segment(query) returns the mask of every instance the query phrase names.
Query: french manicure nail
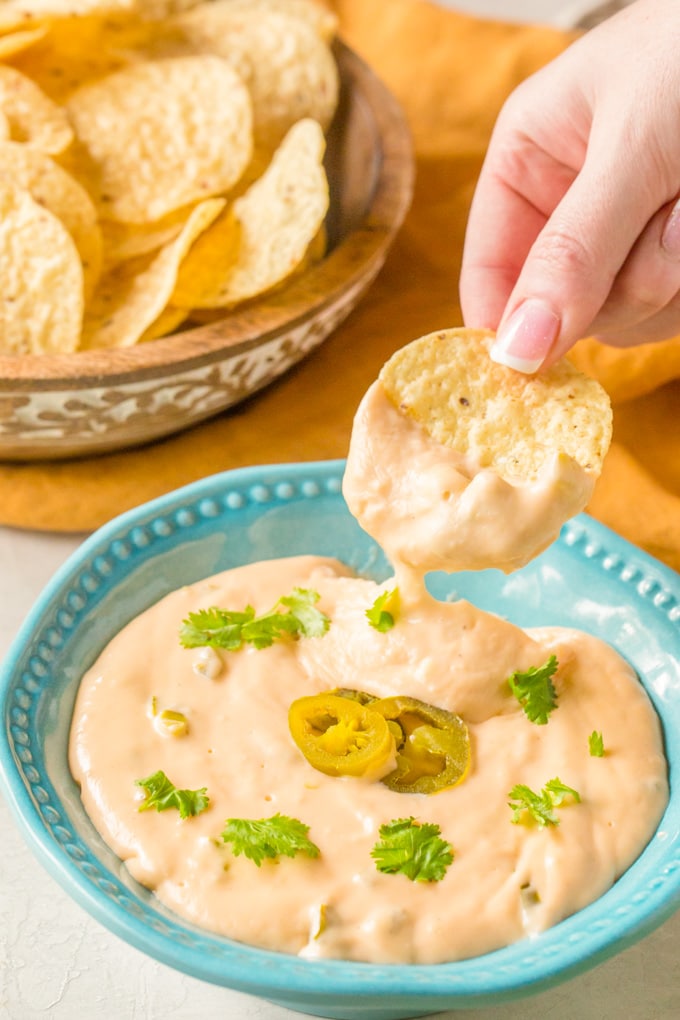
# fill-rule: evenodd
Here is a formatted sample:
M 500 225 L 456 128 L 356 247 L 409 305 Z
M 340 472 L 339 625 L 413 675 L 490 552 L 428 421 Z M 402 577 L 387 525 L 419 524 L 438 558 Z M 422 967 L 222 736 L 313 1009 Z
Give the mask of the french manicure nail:
M 675 259 L 680 259 L 680 199 L 672 209 L 666 221 L 661 239 L 661 243 L 662 247 L 668 255 Z
M 547 304 L 537 299 L 528 299 L 517 308 L 510 318 L 499 330 L 490 354 L 493 361 L 527 374 L 533 373 L 541 366 L 560 331 L 560 318 Z

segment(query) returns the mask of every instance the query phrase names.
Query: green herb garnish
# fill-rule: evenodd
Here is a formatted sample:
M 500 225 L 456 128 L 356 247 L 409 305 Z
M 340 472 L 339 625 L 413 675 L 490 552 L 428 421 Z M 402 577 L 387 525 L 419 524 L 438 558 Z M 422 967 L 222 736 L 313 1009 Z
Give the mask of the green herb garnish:
M 277 813 L 270 818 L 257 820 L 234 818 L 228 819 L 221 834 L 222 841 L 230 843 L 234 856 L 244 855 L 259 867 L 264 859 L 275 859 L 280 856 L 294 857 L 297 853 L 303 853 L 312 858 L 319 857 L 320 850 L 307 836 L 309 826 L 294 818 Z
M 256 617 L 254 608 L 249 605 L 242 611 L 232 611 L 214 607 L 194 613 L 190 613 L 180 629 L 180 643 L 187 648 L 210 646 L 235 651 L 248 643 L 259 649 L 271 646 L 273 642 L 287 635 L 294 637 L 321 637 L 328 629 L 330 622 L 327 616 L 314 606 L 321 596 L 315 591 L 295 587 L 291 595 L 282 597 L 269 612 Z
M 571 797 L 576 802 L 580 802 L 581 798 L 577 791 L 563 783 L 557 776 L 546 783 L 540 793 L 536 793 L 527 786 L 522 784 L 514 786 L 508 795 L 510 799 L 508 803 L 513 812 L 512 823 L 521 824 L 527 815 L 542 827 L 549 825 L 557 826 L 560 822 L 553 809 L 562 805 L 567 797 Z
M 382 633 L 386 632 L 395 626 L 395 617 L 398 610 L 399 598 L 398 588 L 395 588 L 390 591 L 383 592 L 376 599 L 371 607 L 366 610 L 365 614 L 371 626 Z
M 527 717 L 530 721 L 539 725 L 547 724 L 549 715 L 557 706 L 557 695 L 551 679 L 557 669 L 558 663 L 555 655 L 551 655 L 549 659 L 540 667 L 530 667 L 526 672 L 516 671 L 508 679 L 508 683 L 512 692 L 520 703 Z
M 169 779 L 163 771 L 160 770 L 145 779 L 135 780 L 136 784 L 146 790 L 147 797 L 140 805 L 138 811 L 144 811 L 154 808 L 159 812 L 174 808 L 178 810 L 182 819 L 199 814 L 208 807 L 209 801 L 205 787 L 198 790 L 178 789 Z
M 602 733 L 594 730 L 589 737 L 589 750 L 590 756 L 597 757 L 604 757 L 605 752 Z
M 377 871 L 390 874 L 403 874 L 413 881 L 440 881 L 454 858 L 452 845 L 440 837 L 440 826 L 430 823 L 419 823 L 412 817 L 394 820 L 380 826 L 379 832 L 380 838 L 371 851 L 371 855 L 376 861 Z

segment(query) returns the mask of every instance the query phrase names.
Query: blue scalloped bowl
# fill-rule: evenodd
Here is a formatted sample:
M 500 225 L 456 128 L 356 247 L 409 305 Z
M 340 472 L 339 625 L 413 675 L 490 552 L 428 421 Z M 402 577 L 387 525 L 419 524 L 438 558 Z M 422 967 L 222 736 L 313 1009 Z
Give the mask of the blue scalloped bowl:
M 0 779 L 26 839 L 47 870 L 81 906 L 120 937 L 164 963 L 206 981 L 254 994 L 301 1011 L 334 1018 L 393 1020 L 442 1010 L 496 1004 L 546 989 L 593 966 L 634 943 L 668 918 L 680 905 L 680 784 L 674 781 L 680 773 L 680 577 L 583 514 L 565 526 L 558 541 L 527 568 L 507 577 L 497 572 L 431 576 L 431 589 L 440 598 L 456 593 L 521 625 L 562 624 L 594 632 L 614 645 L 635 666 L 663 721 L 672 781 L 670 803 L 657 832 L 639 859 L 604 897 L 542 935 L 472 960 L 429 966 L 394 966 L 306 960 L 249 947 L 202 931 L 171 914 L 130 877 L 90 824 L 68 769 L 66 750 L 72 708 L 79 679 L 114 633 L 131 618 L 172 589 L 212 573 L 253 560 L 308 552 L 339 557 L 361 572 L 382 580 L 389 570 L 381 553 L 350 516 L 341 495 L 342 461 L 243 469 L 208 478 L 120 516 L 98 531 L 71 557 L 45 590 L 16 639 L 0 674 L 0 700 L 4 722 L 0 750 Z

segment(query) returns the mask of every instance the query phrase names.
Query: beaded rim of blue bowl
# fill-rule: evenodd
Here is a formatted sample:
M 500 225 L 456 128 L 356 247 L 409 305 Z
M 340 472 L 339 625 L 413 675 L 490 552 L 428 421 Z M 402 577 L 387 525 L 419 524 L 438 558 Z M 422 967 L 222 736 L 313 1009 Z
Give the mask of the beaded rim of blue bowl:
M 173 545 L 199 522 L 229 523 L 243 509 L 297 501 L 312 506 L 319 497 L 328 497 L 342 509 L 341 484 L 344 461 L 239 469 L 206 478 L 119 516 L 90 537 L 51 580 L 24 624 L 5 661 L 0 677 L 4 730 L 0 746 L 0 779 L 24 836 L 46 869 L 80 905 L 116 934 L 158 960 L 201 979 L 273 998 L 282 992 L 324 996 L 415 995 L 445 1005 L 466 997 L 474 1002 L 547 987 L 592 966 L 638 940 L 669 917 L 680 904 L 680 833 L 666 834 L 666 815 L 647 849 L 602 898 L 543 934 L 477 958 L 445 964 L 397 966 L 334 961 L 309 961 L 244 945 L 200 930 L 153 907 L 108 869 L 78 834 L 47 773 L 35 716 L 59 657 L 104 588 L 115 586 L 117 575 L 136 559 L 147 559 Z M 634 601 L 641 601 L 680 636 L 680 577 L 584 514 L 565 525 L 559 540 L 573 558 L 590 562 Z

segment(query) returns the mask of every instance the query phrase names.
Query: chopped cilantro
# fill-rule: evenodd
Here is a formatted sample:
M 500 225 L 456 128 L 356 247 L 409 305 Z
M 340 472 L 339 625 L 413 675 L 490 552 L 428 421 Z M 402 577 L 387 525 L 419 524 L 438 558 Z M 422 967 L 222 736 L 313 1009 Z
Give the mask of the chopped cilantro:
M 589 750 L 590 756 L 597 757 L 604 757 L 605 752 L 602 733 L 594 730 L 589 737 Z
M 398 608 L 399 597 L 397 588 L 394 589 L 381 593 L 376 599 L 370 608 L 366 610 L 365 614 L 371 626 L 382 633 L 386 632 L 395 626 L 395 618 Z
M 228 819 L 221 834 L 222 841 L 231 843 L 231 850 L 235 856 L 244 855 L 259 867 L 264 859 L 275 859 L 279 856 L 293 857 L 298 853 L 303 853 L 312 858 L 319 857 L 320 850 L 307 836 L 310 827 L 294 818 L 277 813 L 270 818 L 257 820 L 234 818 Z
M 577 791 L 563 783 L 558 777 L 548 781 L 538 794 L 522 783 L 514 786 L 508 795 L 510 799 L 508 803 L 513 812 L 512 823 L 521 824 L 527 815 L 542 827 L 549 825 L 555 826 L 560 823 L 553 809 L 562 805 L 567 797 L 571 797 L 576 802 L 580 802 L 581 798 Z
M 330 622 L 327 616 L 314 606 L 320 597 L 318 593 L 307 589 L 295 588 L 291 595 L 282 597 L 269 612 L 256 617 L 254 608 L 249 605 L 242 611 L 227 610 L 215 607 L 189 614 L 180 631 L 180 643 L 187 648 L 209 646 L 235 651 L 248 643 L 259 649 L 267 647 L 285 635 L 311 637 L 321 636 L 327 631 Z
M 394 820 L 380 826 L 379 832 L 380 838 L 371 851 L 371 855 L 376 861 L 377 871 L 390 874 L 403 874 L 413 881 L 438 881 L 443 878 L 448 867 L 453 861 L 453 846 L 440 837 L 440 826 L 430 823 L 419 823 L 412 817 Z
M 555 654 L 551 656 L 541 667 L 530 667 L 526 672 L 516 671 L 508 679 L 509 686 L 530 721 L 539 725 L 547 724 L 549 715 L 557 706 L 557 695 L 551 678 L 556 671 L 558 664 Z
M 182 819 L 199 814 L 208 807 L 209 801 L 205 787 L 198 790 L 178 789 L 169 779 L 163 771 L 160 770 L 145 779 L 135 780 L 136 784 L 146 791 L 147 797 L 140 805 L 138 811 L 144 811 L 154 808 L 159 812 L 173 808 L 178 809 Z

